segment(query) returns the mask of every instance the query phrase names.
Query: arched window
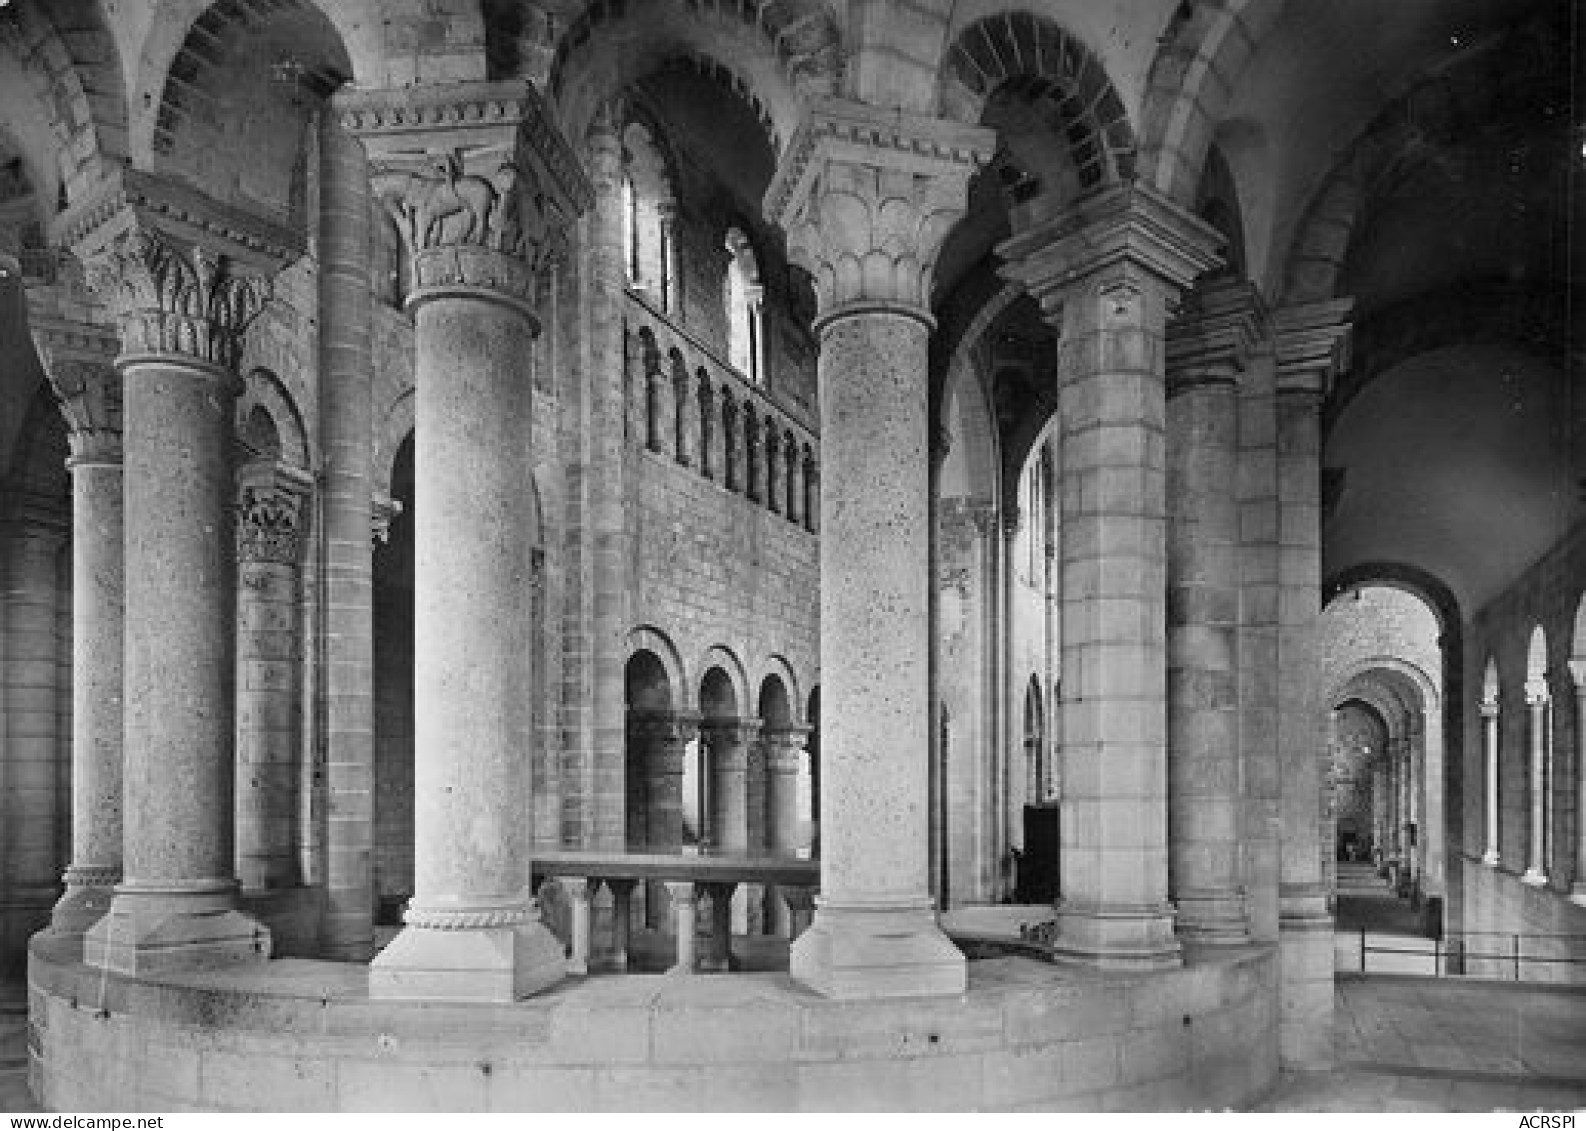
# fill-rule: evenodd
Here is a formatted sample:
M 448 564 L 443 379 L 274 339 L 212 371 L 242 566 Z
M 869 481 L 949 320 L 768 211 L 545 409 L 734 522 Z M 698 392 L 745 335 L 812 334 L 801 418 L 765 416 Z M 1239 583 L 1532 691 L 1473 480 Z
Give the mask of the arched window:
M 738 228 L 728 230 L 725 244 L 729 257 L 724 292 L 729 362 L 753 383 L 760 384 L 764 381 L 761 312 L 762 291 L 757 261 L 751 244 Z
M 640 278 L 637 201 L 632 178 L 624 174 L 621 185 L 622 244 L 628 282 L 630 286 L 638 285 Z
M 624 173 L 621 188 L 622 234 L 628 286 L 646 297 L 647 301 L 661 312 L 677 316 L 681 309 L 675 246 L 678 209 L 669 166 L 656 132 L 642 122 L 633 121 L 623 131 Z

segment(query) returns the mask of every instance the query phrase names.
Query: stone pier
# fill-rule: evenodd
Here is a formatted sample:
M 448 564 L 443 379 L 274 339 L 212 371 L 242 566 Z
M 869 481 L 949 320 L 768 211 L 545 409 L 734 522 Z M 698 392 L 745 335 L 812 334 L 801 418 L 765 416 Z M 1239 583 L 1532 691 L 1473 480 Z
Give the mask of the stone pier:
M 1168 886 L 1167 806 L 1165 332 L 1169 303 L 1215 262 L 1220 237 L 1203 223 L 1147 189 L 1115 188 L 1066 204 L 1043 197 L 1029 203 L 1015 219 L 1016 235 L 1000 247 L 1005 276 L 1023 284 L 1062 333 L 1058 364 L 1062 626 L 1062 896 L 1057 909 L 1057 954 L 1106 967 L 1146 969 L 1178 965 L 1180 956 Z

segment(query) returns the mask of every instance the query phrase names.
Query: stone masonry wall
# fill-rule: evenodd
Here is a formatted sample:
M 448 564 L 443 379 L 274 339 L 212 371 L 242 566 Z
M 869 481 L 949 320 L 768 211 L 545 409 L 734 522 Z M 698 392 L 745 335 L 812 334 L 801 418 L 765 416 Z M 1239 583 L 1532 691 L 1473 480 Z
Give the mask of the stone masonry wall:
M 720 645 L 740 659 L 748 675 L 750 696 L 756 696 L 773 654 L 786 658 L 799 682 L 795 715 L 802 719 L 818 666 L 819 580 L 818 537 L 784 518 L 661 454 L 635 451 L 638 507 L 635 517 L 634 621 L 662 631 L 678 647 L 693 687 L 686 689 L 680 707 L 696 708 L 705 652 Z M 738 705 L 743 717 L 756 714 L 755 702 Z

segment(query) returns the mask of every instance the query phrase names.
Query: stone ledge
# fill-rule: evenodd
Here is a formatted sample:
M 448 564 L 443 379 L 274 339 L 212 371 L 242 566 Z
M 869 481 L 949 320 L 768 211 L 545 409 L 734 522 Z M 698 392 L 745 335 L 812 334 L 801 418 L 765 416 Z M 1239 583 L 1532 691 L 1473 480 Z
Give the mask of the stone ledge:
M 529 1110 L 538 1108 L 775 1110 L 1060 1107 L 1122 1110 L 1223 1108 L 1251 1103 L 1276 1082 L 1277 950 L 1256 945 L 1197 955 L 1183 969 L 1139 975 L 1078 971 L 1014 957 L 971 962 L 968 993 L 958 997 L 833 1003 L 804 990 L 784 974 L 679 977 L 632 975 L 570 980 L 534 998 L 505 1005 L 371 1001 L 362 965 L 286 959 L 236 969 L 132 980 L 90 969 L 51 936 L 40 935 L 30 946 L 30 978 L 37 1046 L 32 1067 L 45 1107 L 74 1110 L 310 1108 L 318 1110 Z M 266 1091 L 241 1077 L 271 1081 Z

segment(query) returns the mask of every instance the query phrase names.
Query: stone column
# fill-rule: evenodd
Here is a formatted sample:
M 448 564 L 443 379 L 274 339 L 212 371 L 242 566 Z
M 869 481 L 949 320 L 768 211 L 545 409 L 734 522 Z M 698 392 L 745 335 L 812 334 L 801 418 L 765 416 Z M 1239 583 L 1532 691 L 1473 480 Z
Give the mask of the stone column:
M 1378 861 L 1385 857 L 1388 850 L 1388 772 L 1381 761 L 1375 761 L 1372 766 L 1372 849 Z
M 1170 893 L 1177 907 L 1179 936 L 1196 942 L 1241 943 L 1248 939 L 1241 866 L 1242 804 L 1236 635 L 1239 617 L 1239 535 L 1237 486 L 1238 376 L 1261 329 L 1261 299 L 1251 284 L 1225 280 L 1198 286 L 1167 333 L 1168 646 L 1167 706 Z
M 1547 713 L 1550 707 L 1549 690 L 1544 676 L 1530 676 L 1525 683 L 1525 697 L 1529 718 L 1529 811 L 1528 866 L 1521 878 L 1522 883 L 1533 886 L 1544 886 L 1548 883 L 1546 854 L 1547 748 Z
M 1239 389 L 1239 494 L 1241 607 L 1238 634 L 1241 782 L 1245 798 L 1243 864 L 1247 917 L 1253 939 L 1276 945 L 1280 935 L 1281 775 L 1277 746 L 1279 548 L 1277 543 L 1278 513 L 1276 387 L 1276 358 L 1269 329 L 1250 358 Z
M 762 433 L 761 418 L 752 399 L 746 399 L 743 414 L 744 430 L 745 490 L 746 497 L 753 502 L 761 502 L 763 498 L 763 456 L 761 451 Z
M 801 484 L 801 474 L 802 460 L 796 437 L 790 431 L 784 433 L 784 457 L 786 469 L 785 516 L 789 522 L 802 525 L 803 494 Z
M 124 549 L 122 449 L 122 387 L 112 362 L 120 347 L 112 331 L 93 324 L 35 319 L 33 335 L 69 429 L 71 447 L 73 580 L 72 585 L 72 795 L 71 860 L 64 876 L 65 891 L 53 910 L 51 925 L 57 931 L 80 935 L 108 910 L 114 884 L 121 879 L 122 827 Z
M 943 239 L 964 211 L 969 177 L 994 148 L 990 131 L 832 100 L 812 110 L 791 141 L 766 197 L 766 214 L 788 233 L 790 256 L 814 274 L 818 302 L 820 431 L 829 481 L 821 499 L 822 893 L 814 924 L 792 946 L 789 969 L 796 979 L 829 996 L 852 998 L 963 993 L 966 961 L 938 927 L 928 888 L 928 389 L 929 300 L 933 267 Z
M 1407 884 L 1413 874 L 1415 846 L 1412 840 L 1414 780 L 1414 768 L 1408 736 L 1398 740 L 1397 753 L 1400 768 L 1399 773 L 1400 792 L 1399 799 L 1399 812 L 1401 871 Z
M 615 106 L 608 105 L 595 121 L 586 138 L 591 190 L 589 215 L 582 227 L 581 268 L 587 279 L 583 358 L 587 361 L 588 435 L 588 540 L 592 566 L 591 643 L 593 774 L 584 803 L 582 846 L 618 850 L 623 843 L 625 668 L 630 627 L 632 540 L 626 488 L 628 451 L 624 435 L 624 394 L 621 380 L 623 317 L 627 281 L 623 250 L 622 153 Z
M 750 821 L 748 799 L 749 748 L 759 728 L 759 720 L 743 719 L 721 720 L 705 719 L 701 725 L 701 749 L 709 748 L 712 847 L 718 852 L 735 855 L 748 855 L 750 846 Z
M 809 728 L 795 725 L 767 728 L 764 734 L 766 781 L 766 847 L 771 855 L 808 859 L 811 855 L 809 754 L 805 744 Z M 790 937 L 790 914 L 780 892 L 774 889 L 766 894 L 773 933 Z
M 235 548 L 232 537 L 232 425 L 243 333 L 269 296 L 268 272 L 297 254 L 294 236 L 202 200 L 185 189 L 125 170 L 59 221 L 69 243 L 86 260 L 91 283 L 120 321 L 123 352 L 117 361 L 124 387 L 125 609 L 123 837 L 124 875 L 106 915 L 85 935 L 85 961 L 130 976 L 269 956 L 270 932 L 239 909 L 234 866 L 235 672 Z M 171 220 L 176 215 L 204 218 L 203 228 Z
M 697 377 L 697 406 L 699 414 L 699 471 L 707 480 L 716 478 L 717 467 L 716 406 L 715 395 L 707 376 L 702 370 Z
M 302 882 L 297 855 L 298 788 L 297 768 L 301 746 L 301 631 L 299 623 L 300 567 L 305 505 L 313 480 L 305 473 L 271 463 L 253 463 L 239 469 L 236 538 L 238 571 L 237 676 L 236 871 L 245 891 L 256 892 L 294 886 Z
M 320 424 L 324 480 L 321 515 L 321 678 L 325 809 L 325 904 L 322 941 L 326 957 L 365 962 L 374 951 L 374 685 L 371 514 L 373 411 L 370 188 L 364 149 L 341 126 L 335 113 L 321 112 L 319 125 L 320 177 L 319 262 Z
M 1484 767 L 1484 785 L 1485 849 L 1481 863 L 1493 869 L 1500 864 L 1499 834 L 1499 703 L 1495 696 L 1481 699 L 1480 709 Z
M 1205 224 L 1148 189 L 1120 187 L 1103 190 L 1069 207 L 1045 197 L 1028 203 L 1014 222 L 1019 234 L 1000 247 L 1006 277 L 1023 283 L 1060 331 L 1058 399 L 1061 506 L 1063 843 L 1056 953 L 1107 967 L 1154 968 L 1180 962 L 1168 889 L 1166 726 L 1166 548 L 1164 336 L 1168 309 L 1195 277 L 1213 265 L 1220 238 Z
M 819 533 L 819 514 L 820 510 L 819 493 L 819 467 L 813 455 L 805 461 L 803 489 L 804 493 L 804 528 L 812 533 Z
M 1426 813 L 1426 780 L 1424 725 L 1419 716 L 1411 716 L 1406 742 L 1411 781 L 1409 825 L 1413 832 L 1410 857 L 1412 893 L 1418 902 L 1424 887 L 1428 847 Z
M 768 414 L 764 421 L 764 439 L 765 503 L 768 510 L 775 514 L 782 514 L 782 501 L 785 482 L 783 466 L 781 438 L 777 420 Z
M 677 463 L 685 467 L 692 465 L 697 441 L 697 423 L 692 392 L 692 379 L 685 366 L 674 365 L 672 375 L 674 403 L 673 419 L 674 425 L 674 454 Z
M 591 202 L 591 190 L 533 87 L 525 83 L 476 83 L 414 91 L 357 93 L 340 102 L 347 127 L 364 138 L 375 172 L 375 188 L 388 202 L 412 251 L 416 286 L 407 301 L 415 323 L 415 632 L 415 891 L 402 931 L 369 967 L 371 996 L 506 1000 L 534 993 L 566 976 L 562 948 L 544 925 L 529 885 L 531 724 L 528 612 L 525 599 L 533 570 L 526 529 L 532 487 L 530 437 L 532 383 L 524 367 L 540 325 L 536 303 L 543 274 L 563 249 L 568 220 Z
M 1331 1024 L 1333 1009 L 1333 927 L 1323 869 L 1319 799 L 1325 760 L 1324 709 L 1315 675 L 1321 662 L 1316 647 L 1321 590 L 1321 402 L 1346 356 L 1351 298 L 1282 309 L 1274 317 L 1277 362 L 1278 592 L 1278 754 L 1281 776 L 1280 966 L 1281 970 L 1280 1055 L 1286 1066 L 1320 1068 L 1332 1063 Z
M 1576 657 L 1567 662 L 1574 687 L 1577 714 L 1575 732 L 1575 782 L 1577 795 L 1575 809 L 1574 873 L 1569 899 L 1575 905 L 1586 906 L 1586 657 Z

